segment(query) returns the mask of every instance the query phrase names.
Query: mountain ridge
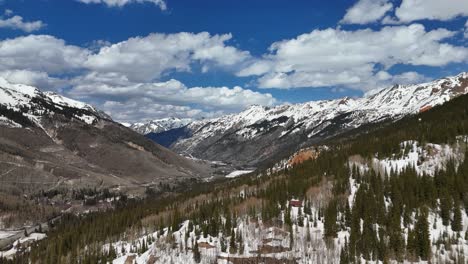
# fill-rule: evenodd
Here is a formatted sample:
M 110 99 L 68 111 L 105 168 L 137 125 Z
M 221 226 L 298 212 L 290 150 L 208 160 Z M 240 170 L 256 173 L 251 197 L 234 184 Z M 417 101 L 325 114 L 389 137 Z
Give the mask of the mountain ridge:
M 125 125 L 130 128 L 141 134 L 145 135 L 151 133 L 159 133 L 173 129 L 175 129 L 186 126 L 193 121 L 193 119 L 187 118 L 168 117 L 168 118 L 157 119 L 151 120 L 145 122 L 141 122 L 126 124 Z
M 365 124 L 380 122 L 386 120 L 396 120 L 404 116 L 427 110 L 468 92 L 468 73 L 464 72 L 455 76 L 415 85 L 396 85 L 379 91 L 369 96 L 355 99 L 351 98 L 345 98 L 330 100 L 315 101 L 298 104 L 282 105 L 274 107 L 252 106 L 242 112 L 211 119 L 195 121 L 187 125 L 181 137 L 175 137 L 174 142 L 164 142 L 172 149 L 181 154 L 209 160 L 215 159 L 241 166 L 255 166 L 270 161 L 276 157 L 279 152 L 292 152 L 337 134 L 357 128 Z M 158 132 L 147 135 L 151 138 L 157 138 Z M 170 131 L 165 132 L 165 139 Z M 180 129 L 175 131 L 180 134 Z
M 90 105 L 50 92 L 42 92 L 35 87 L 18 84 L 12 84 L 0 78 L 0 166 L 2 185 L 1 190 L 14 192 L 21 188 L 29 189 L 26 192 L 36 192 L 42 189 L 59 188 L 110 187 L 144 191 L 145 186 L 161 183 L 174 184 L 187 179 L 199 179 L 210 176 L 211 168 L 207 165 L 184 158 L 114 121 L 107 115 Z M 22 185 L 18 186 L 19 181 Z

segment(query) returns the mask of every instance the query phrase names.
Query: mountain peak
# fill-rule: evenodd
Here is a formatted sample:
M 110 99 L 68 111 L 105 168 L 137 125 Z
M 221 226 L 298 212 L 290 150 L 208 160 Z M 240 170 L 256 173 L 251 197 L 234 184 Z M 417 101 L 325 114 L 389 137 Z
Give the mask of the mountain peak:
M 187 125 L 193 121 L 193 120 L 189 118 L 168 117 L 164 118 L 151 120 L 144 122 L 139 122 L 131 124 L 130 123 L 128 127 L 143 135 L 151 133 L 158 133 L 173 129 L 182 127 Z
M 78 120 L 91 124 L 95 122 L 99 118 L 110 119 L 110 117 L 103 113 L 97 110 L 91 105 L 65 97 L 53 92 L 42 92 L 37 88 L 32 86 L 20 84 L 16 84 L 9 82 L 3 78 L 0 78 L 0 104 L 11 111 L 22 112 L 34 123 L 40 125 L 41 117 L 46 115 L 53 114 L 58 112 L 65 113 Z
M 272 153 L 286 152 L 286 148 L 310 144 L 334 135 L 371 123 L 379 122 L 383 120 L 396 120 L 404 116 L 418 113 L 434 106 L 442 104 L 460 95 L 468 93 L 468 74 L 464 72 L 457 75 L 421 84 L 407 85 L 397 85 L 383 89 L 372 95 L 354 99 L 348 97 L 332 100 L 313 101 L 304 103 L 296 104 L 281 105 L 269 108 L 260 106 L 252 106 L 237 114 L 233 114 L 212 119 L 192 122 L 187 127 L 189 137 L 179 139 L 172 145 L 175 150 L 202 159 L 217 159 L 224 157 L 223 161 L 241 165 L 253 166 L 271 157 Z

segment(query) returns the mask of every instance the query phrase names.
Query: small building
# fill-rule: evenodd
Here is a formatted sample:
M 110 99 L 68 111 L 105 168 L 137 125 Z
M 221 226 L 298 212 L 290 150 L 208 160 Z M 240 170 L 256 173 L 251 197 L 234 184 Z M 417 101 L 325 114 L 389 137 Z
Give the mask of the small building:
M 427 111 L 433 108 L 432 107 L 431 105 L 427 105 L 425 106 L 420 108 L 419 113 L 422 113 Z
M 291 199 L 289 203 L 290 207 L 302 207 L 302 201 L 294 199 Z

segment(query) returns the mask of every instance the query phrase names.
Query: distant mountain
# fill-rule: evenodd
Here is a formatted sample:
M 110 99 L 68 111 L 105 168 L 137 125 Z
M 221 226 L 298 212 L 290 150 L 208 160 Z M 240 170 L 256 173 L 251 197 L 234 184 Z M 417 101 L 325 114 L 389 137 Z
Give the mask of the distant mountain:
M 147 122 L 142 122 L 130 124 L 128 127 L 141 134 L 145 135 L 151 133 L 159 133 L 173 129 L 175 129 L 186 126 L 194 120 L 188 118 L 182 119 L 174 117 L 165 118 L 161 119 L 151 120 Z
M 1 190 L 14 192 L 20 189 L 33 192 L 45 189 L 63 187 L 67 188 L 116 186 L 120 190 L 131 189 L 135 190 L 144 185 L 160 183 L 171 183 L 186 179 L 210 176 L 210 167 L 182 157 L 114 121 L 110 117 L 91 106 L 50 92 L 42 92 L 34 87 L 10 83 L 0 78 L 0 172 Z
M 298 104 L 284 105 L 272 107 L 253 106 L 243 112 L 208 120 L 194 121 L 185 127 L 183 133 L 178 129 L 171 130 L 164 132 L 164 145 L 170 145 L 172 149 L 179 153 L 207 160 L 219 160 L 241 166 L 255 166 L 267 163 L 284 157 L 299 149 L 361 126 L 387 120 L 396 120 L 407 115 L 425 111 L 436 105 L 442 104 L 460 95 L 468 93 L 468 73 L 462 73 L 456 76 L 445 78 L 426 83 L 413 85 L 396 85 L 379 91 L 371 95 L 359 99 L 347 98 L 335 100 L 316 101 Z M 154 139 L 159 140 L 161 134 L 156 133 L 150 136 Z M 178 136 L 170 137 L 171 132 Z
M 178 141 L 180 139 L 186 138 L 190 137 L 191 133 L 190 128 L 189 130 L 186 126 L 182 126 L 184 127 L 181 127 L 157 133 L 152 132 L 145 135 L 145 137 L 146 137 L 152 140 L 165 147 L 170 148 L 170 147 L 173 143 Z

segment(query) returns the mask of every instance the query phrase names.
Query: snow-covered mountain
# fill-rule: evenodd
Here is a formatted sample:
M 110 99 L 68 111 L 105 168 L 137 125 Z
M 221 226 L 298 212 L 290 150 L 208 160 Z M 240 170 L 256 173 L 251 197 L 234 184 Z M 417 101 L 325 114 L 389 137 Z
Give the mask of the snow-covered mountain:
M 332 100 L 315 101 L 298 104 L 284 105 L 273 107 L 253 106 L 240 113 L 228 115 L 213 119 L 194 121 L 185 128 L 186 136 L 171 143 L 171 147 L 178 152 L 199 158 L 229 162 L 240 165 L 252 166 L 267 161 L 283 152 L 296 150 L 299 148 L 363 125 L 389 119 L 395 120 L 409 114 L 413 114 L 427 110 L 462 94 L 468 93 L 468 72 L 422 84 L 410 85 L 396 85 L 379 91 L 371 95 L 360 98 L 347 98 Z
M 184 127 L 194 120 L 188 118 L 184 118 L 168 117 L 170 118 L 157 119 L 146 122 L 141 122 L 130 124 L 127 126 L 139 133 L 145 135 L 151 133 L 159 133 L 173 129 Z
M 13 84 L 0 77 L 0 106 L 4 107 L 10 111 L 20 112 L 35 124 L 41 126 L 41 120 L 44 116 L 58 112 L 63 113 L 72 118 L 83 121 L 88 124 L 92 124 L 97 121 L 98 118 L 111 120 L 111 118 L 102 112 L 98 111 L 92 106 L 88 104 L 70 99 L 52 92 L 42 92 L 38 89 L 31 86 L 20 84 Z M 21 127 L 21 125 L 1 114 L 0 115 L 0 125 L 7 125 L 17 127 Z
M 34 87 L 12 83 L 0 78 L 0 159 L 3 190 L 14 189 L 19 181 L 25 188 L 32 184 L 40 183 L 44 189 L 62 188 L 99 187 L 119 186 L 123 188 L 145 188 L 144 184 L 159 182 L 171 183 L 188 178 L 210 176 L 210 167 L 182 157 L 114 121 L 108 116 L 88 104 L 73 100 L 51 92 L 43 92 Z M 24 181 L 24 175 L 32 175 L 31 179 Z M 32 191 L 41 191 L 36 188 L 31 188 Z

